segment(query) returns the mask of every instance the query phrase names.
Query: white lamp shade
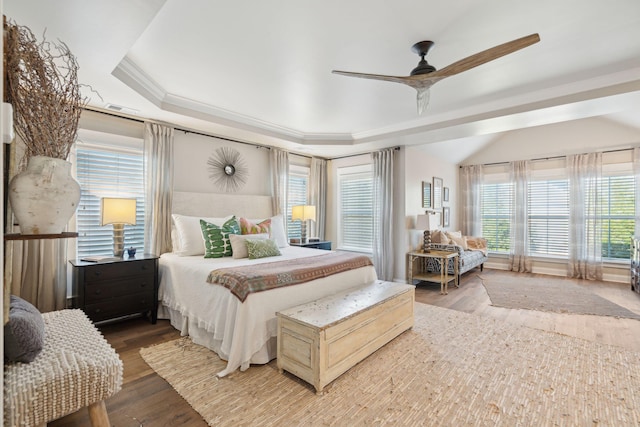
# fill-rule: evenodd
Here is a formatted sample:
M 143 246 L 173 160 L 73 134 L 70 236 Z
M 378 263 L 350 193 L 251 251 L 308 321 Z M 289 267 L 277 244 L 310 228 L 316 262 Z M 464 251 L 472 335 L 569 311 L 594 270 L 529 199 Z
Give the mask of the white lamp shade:
M 292 207 L 292 220 L 299 220 L 303 221 L 310 220 L 316 221 L 316 207 L 312 205 L 298 205 Z
M 437 229 L 438 225 L 436 219 L 437 219 L 435 214 L 425 214 L 423 215 L 417 215 L 416 224 L 416 229 L 427 230 L 431 231 Z
M 101 198 L 101 224 L 102 226 L 110 224 L 123 224 L 136 225 L 136 199 L 128 198 Z

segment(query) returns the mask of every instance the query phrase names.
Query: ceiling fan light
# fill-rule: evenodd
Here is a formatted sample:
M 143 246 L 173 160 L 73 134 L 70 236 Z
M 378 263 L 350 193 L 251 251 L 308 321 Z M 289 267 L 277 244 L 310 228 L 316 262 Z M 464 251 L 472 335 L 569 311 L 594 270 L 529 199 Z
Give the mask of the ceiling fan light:
M 430 97 L 430 88 L 417 88 L 417 104 L 418 114 L 421 115 L 426 110 L 429 103 Z

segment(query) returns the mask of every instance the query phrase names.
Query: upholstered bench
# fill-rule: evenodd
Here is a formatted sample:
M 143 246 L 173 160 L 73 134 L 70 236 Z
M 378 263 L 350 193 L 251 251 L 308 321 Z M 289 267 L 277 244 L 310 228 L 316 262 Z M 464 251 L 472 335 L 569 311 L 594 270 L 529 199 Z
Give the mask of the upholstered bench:
M 317 393 L 321 394 L 324 387 L 339 376 L 403 332 L 413 326 L 414 316 L 414 286 L 401 283 L 377 281 L 367 286 L 340 293 L 289 309 L 278 312 L 277 365 L 281 373 L 285 370 L 314 386 Z
M 104 400 L 119 391 L 122 385 L 123 367 L 121 360 L 115 351 L 81 310 L 61 310 L 43 314 L 45 329 L 45 342 L 41 353 L 30 363 L 10 363 L 4 365 L 4 426 L 46 426 L 47 422 L 52 421 L 87 406 L 93 427 L 110 426 Z

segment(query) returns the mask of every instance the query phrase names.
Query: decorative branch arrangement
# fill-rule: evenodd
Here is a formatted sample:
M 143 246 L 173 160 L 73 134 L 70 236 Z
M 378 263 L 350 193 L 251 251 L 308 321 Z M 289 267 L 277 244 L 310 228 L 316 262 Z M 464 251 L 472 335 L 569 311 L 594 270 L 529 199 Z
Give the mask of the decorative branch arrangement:
M 67 160 L 70 150 L 76 139 L 78 124 L 83 107 L 87 104 L 87 99 L 81 95 L 77 77 L 78 63 L 66 44 L 62 42 L 49 42 L 45 40 L 39 43 L 29 28 L 18 25 L 11 21 L 6 21 L 4 26 L 6 41 L 5 45 L 6 101 L 12 104 L 14 111 L 14 123 L 16 132 L 26 144 L 25 159 L 38 155 Z

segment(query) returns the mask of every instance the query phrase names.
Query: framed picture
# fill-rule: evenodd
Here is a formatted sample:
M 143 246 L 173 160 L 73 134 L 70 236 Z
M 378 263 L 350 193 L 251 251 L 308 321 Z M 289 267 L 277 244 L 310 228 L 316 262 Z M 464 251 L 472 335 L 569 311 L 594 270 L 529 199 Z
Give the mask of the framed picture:
M 443 179 L 441 178 L 433 177 L 433 199 L 432 201 L 433 205 L 433 209 L 439 210 L 443 207 L 442 203 L 443 189 Z
M 443 201 L 445 202 L 449 202 L 449 189 L 448 187 L 444 187 L 443 190 Z
M 448 207 L 444 207 L 443 210 L 443 222 L 442 220 L 443 227 L 448 227 L 450 224 L 450 208 Z
M 432 207 L 431 190 L 431 183 L 426 181 L 422 181 L 422 207 L 426 209 L 431 209 Z

